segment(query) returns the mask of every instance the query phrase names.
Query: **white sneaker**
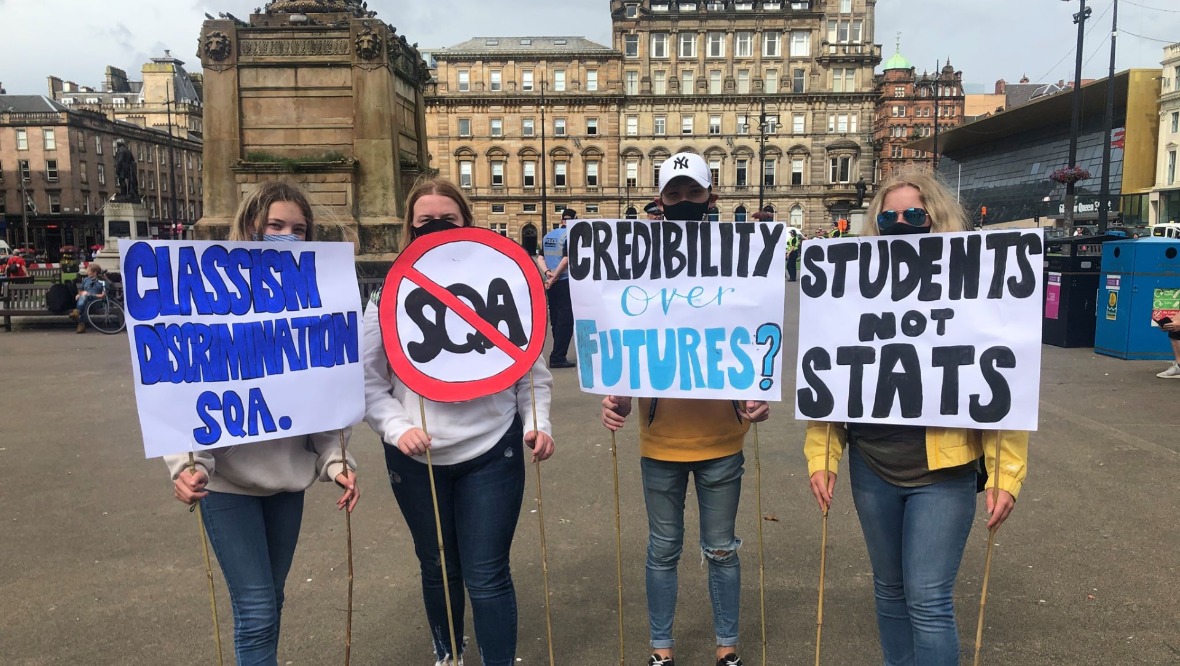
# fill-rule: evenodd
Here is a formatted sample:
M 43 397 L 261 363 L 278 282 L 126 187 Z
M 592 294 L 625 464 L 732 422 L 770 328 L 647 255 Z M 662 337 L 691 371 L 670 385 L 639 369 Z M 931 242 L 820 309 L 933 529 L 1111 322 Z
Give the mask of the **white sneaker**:
M 463 666 L 463 660 L 461 656 L 456 664 L 450 657 L 443 660 L 435 662 L 435 666 Z
M 1180 379 L 1180 364 L 1174 363 L 1171 366 L 1156 375 L 1159 378 L 1174 379 Z

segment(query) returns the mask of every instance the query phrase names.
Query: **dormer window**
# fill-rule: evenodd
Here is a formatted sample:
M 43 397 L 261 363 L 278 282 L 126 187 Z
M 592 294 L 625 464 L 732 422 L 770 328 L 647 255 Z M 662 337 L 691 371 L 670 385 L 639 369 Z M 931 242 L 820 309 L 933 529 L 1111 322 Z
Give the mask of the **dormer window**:
M 529 46 L 533 43 L 531 39 L 521 39 L 520 41 L 520 45 L 525 46 Z
M 485 46 L 498 46 L 499 44 L 499 40 L 497 39 L 488 39 L 486 40 L 485 41 Z
M 764 10 L 782 10 L 782 3 L 777 1 L 767 1 L 762 4 Z
M 735 9 L 739 11 L 749 11 L 753 10 L 753 2 L 746 1 L 746 2 L 740 1 L 735 3 Z
M 567 40 L 565 39 L 555 39 L 554 41 L 554 45 L 561 46 L 567 45 Z
M 665 12 L 669 11 L 670 5 L 666 2 L 658 2 L 660 3 L 652 2 L 651 8 L 653 12 Z
M 707 11 L 724 11 L 725 7 L 724 2 L 707 2 Z
M 693 11 L 697 11 L 698 7 L 698 2 L 679 2 L 679 10 L 684 12 Z
M 628 4 L 625 8 L 625 18 L 638 18 L 638 5 L 634 4 Z

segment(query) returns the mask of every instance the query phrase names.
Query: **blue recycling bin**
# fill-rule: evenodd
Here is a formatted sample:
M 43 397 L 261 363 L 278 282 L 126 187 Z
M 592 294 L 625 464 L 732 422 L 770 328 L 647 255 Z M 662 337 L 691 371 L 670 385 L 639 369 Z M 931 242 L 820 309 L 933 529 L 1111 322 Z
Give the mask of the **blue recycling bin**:
M 1102 273 L 1099 285 L 1095 347 L 1097 353 L 1130 360 L 1170 360 L 1174 358 L 1167 334 L 1151 322 L 1156 289 L 1180 289 L 1180 240 L 1153 237 L 1136 240 L 1107 242 L 1103 245 Z

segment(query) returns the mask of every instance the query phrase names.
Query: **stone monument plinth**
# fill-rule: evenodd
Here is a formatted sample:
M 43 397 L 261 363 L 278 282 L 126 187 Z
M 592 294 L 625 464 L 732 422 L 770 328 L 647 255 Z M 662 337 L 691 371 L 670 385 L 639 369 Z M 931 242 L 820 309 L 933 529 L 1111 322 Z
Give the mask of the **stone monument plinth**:
M 292 180 L 306 190 L 313 206 L 327 219 L 355 232 L 359 254 L 379 255 L 398 251 L 407 191 L 420 175 L 429 171 L 423 96 L 430 72 L 415 47 L 357 0 L 273 0 L 246 22 L 230 15 L 203 23 L 199 49 L 204 71 L 203 218 L 193 227 L 196 239 L 225 238 L 242 195 L 263 180 Z
M 142 201 L 117 201 L 113 199 L 104 206 L 104 246 L 93 259 L 107 271 L 119 272 L 119 241 L 124 240 L 149 239 L 149 217 L 147 208 Z

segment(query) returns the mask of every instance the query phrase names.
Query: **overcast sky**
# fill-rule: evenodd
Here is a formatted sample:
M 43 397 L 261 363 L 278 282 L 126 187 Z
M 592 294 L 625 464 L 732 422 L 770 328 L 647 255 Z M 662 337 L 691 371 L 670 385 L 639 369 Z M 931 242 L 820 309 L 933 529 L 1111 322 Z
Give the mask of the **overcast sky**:
M 136 79 L 144 61 L 167 50 L 197 69 L 197 39 L 205 13 L 229 12 L 244 19 L 264 0 L 0 0 L 0 83 L 11 94 L 45 94 L 48 74 L 85 85 L 101 86 L 105 65 L 121 67 Z M 949 57 L 968 83 L 982 84 L 989 93 L 997 78 L 1015 82 L 1026 74 L 1035 82 L 1072 78 L 1076 30 L 1071 18 L 1080 3 L 1049 0 L 878 0 L 875 42 L 882 44 L 885 59 L 895 51 L 896 33 L 901 32 L 901 52 L 921 70 Z M 477 36 L 578 35 L 610 45 L 609 0 L 368 0 L 369 7 L 422 48 L 446 46 Z M 1180 2 L 1169 0 L 1120 0 L 1118 69 L 1159 66 L 1164 43 L 1143 38 L 1180 42 Z M 1105 76 L 1109 59 L 1109 35 L 1112 0 L 1092 0 L 1093 14 L 1084 53 L 1086 79 Z

